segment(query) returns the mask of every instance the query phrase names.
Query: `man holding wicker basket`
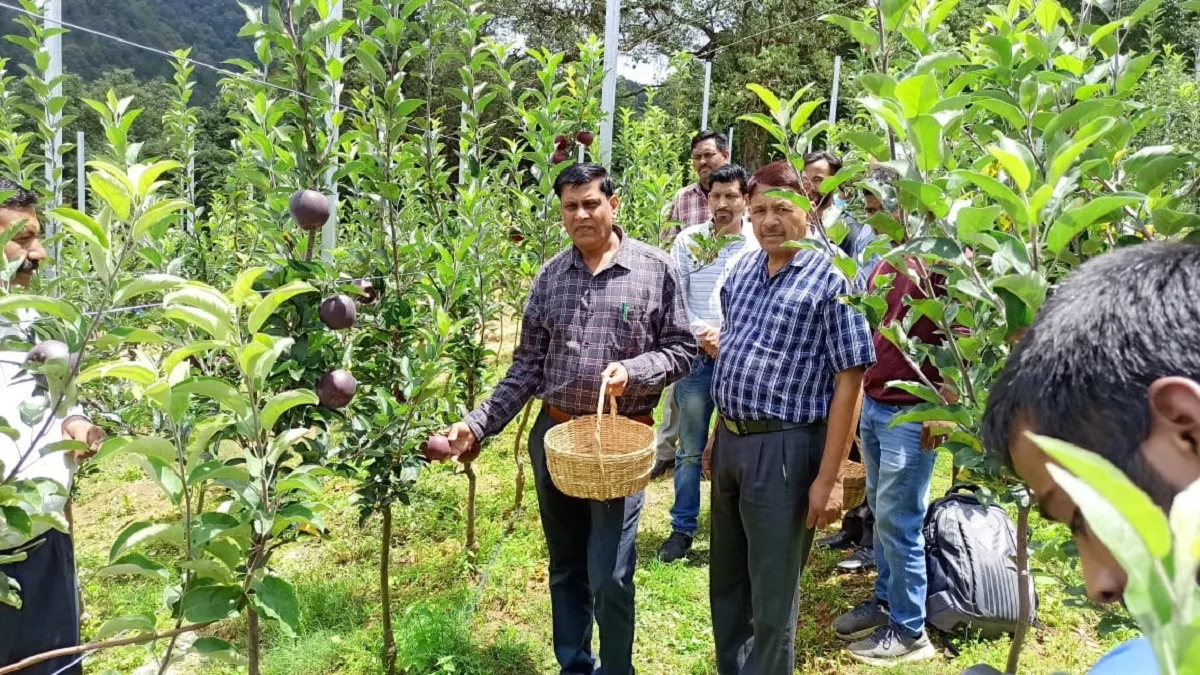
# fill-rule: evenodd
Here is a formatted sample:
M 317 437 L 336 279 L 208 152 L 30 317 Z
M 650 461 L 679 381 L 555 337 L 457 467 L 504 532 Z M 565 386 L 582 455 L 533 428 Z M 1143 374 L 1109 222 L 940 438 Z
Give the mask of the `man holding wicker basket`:
M 635 540 L 647 481 L 654 461 L 652 414 L 665 387 L 687 373 L 696 350 L 675 265 L 665 252 L 632 239 L 612 223 L 618 200 L 606 169 L 594 164 L 575 164 L 561 171 L 555 183 L 564 226 L 574 245 L 547 261 L 534 280 L 523 315 L 520 340 L 508 373 L 487 400 L 448 430 L 449 450 L 439 460 L 476 452 L 478 441 L 500 432 L 534 395 L 544 401 L 528 441 L 543 530 L 548 544 L 554 651 L 563 675 L 633 675 Z M 593 620 L 600 627 L 600 669 L 591 644 Z M 597 415 L 597 402 L 610 397 L 616 414 Z M 553 447 L 565 430 L 567 451 Z M 630 453 L 617 447 L 634 437 Z M 594 476 L 579 468 L 595 467 Z

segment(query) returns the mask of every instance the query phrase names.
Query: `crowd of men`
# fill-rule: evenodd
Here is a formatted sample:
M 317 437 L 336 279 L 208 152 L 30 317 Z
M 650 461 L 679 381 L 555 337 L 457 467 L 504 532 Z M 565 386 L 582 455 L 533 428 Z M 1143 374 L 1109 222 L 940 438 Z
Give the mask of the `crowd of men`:
M 667 390 L 656 475 L 674 470 L 671 534 L 657 554 L 668 563 L 687 557 L 698 530 L 702 473 L 711 472 L 710 601 L 718 674 L 790 675 L 795 670 L 795 635 L 801 596 L 800 578 L 817 530 L 837 522 L 843 505 L 842 471 L 856 438 L 867 475 L 867 505 L 876 518 L 870 548 L 878 574 L 872 595 L 830 626 L 856 660 L 885 667 L 935 656 L 925 628 L 925 564 L 921 529 L 934 463 L 934 427 L 891 422 L 918 401 L 889 382 L 918 379 L 913 363 L 840 297 L 888 278 L 884 324 L 905 320 L 909 300 L 944 292 L 942 281 L 906 260 L 907 270 L 863 256 L 875 233 L 843 212 L 849 234 L 840 242 L 826 241 L 787 192 L 808 197 L 818 218 L 845 205 L 837 191 L 821 194 L 820 183 L 842 167 L 829 152 L 809 155 L 802 173 L 781 160 L 750 174 L 729 162 L 728 144 L 721 135 L 703 131 L 691 143 L 697 182 L 680 191 L 670 211 L 681 226 L 669 253 L 635 240 L 614 223 L 620 200 L 605 169 L 595 164 L 571 164 L 555 180 L 563 223 L 572 244 L 543 265 L 530 289 L 512 366 L 489 398 L 448 430 L 449 458 L 477 451 L 479 441 L 500 432 L 533 396 L 543 401 L 528 444 L 548 553 L 554 653 L 562 675 L 634 674 L 636 540 L 644 494 L 601 502 L 568 497 L 556 488 L 546 465 L 544 436 L 555 425 L 592 412 L 604 386 L 619 400 L 618 413 L 647 423 Z M 1200 255 L 1200 246 L 1162 242 L 1127 248 L 1090 261 L 1058 288 L 1014 351 L 988 402 L 985 443 L 1027 481 L 1048 518 L 1072 525 L 1090 596 L 1101 602 L 1121 600 L 1126 577 L 1046 470 L 1047 459 L 1021 432 L 1050 434 L 1103 453 L 1165 508 L 1200 472 Z M 22 584 L 23 609 L 0 605 L 0 665 L 78 641 L 78 609 L 70 537 L 44 528 L 26 541 L 0 541 L 0 570 Z M 25 227 L 5 248 L 6 259 L 26 261 L 13 281 L 25 285 L 43 257 L 32 195 L 9 182 L 0 189 L 17 193 L 0 207 L 0 232 Z M 62 510 L 77 458 L 60 452 L 26 466 L 17 477 L 47 476 L 65 488 L 47 508 Z M 1143 641 L 1124 646 L 1097 666 L 1095 673 L 1151 672 L 1155 655 Z M 899 211 L 890 173 L 875 171 L 876 190 L 864 196 L 865 214 Z M 81 417 L 69 417 L 49 441 L 64 437 L 96 444 L 103 433 Z M 39 393 L 18 386 L 17 369 L 3 365 L 5 409 Z M 864 272 L 851 280 L 831 262 L 834 245 L 861 262 Z M 946 338 L 924 318 L 908 332 L 929 344 Z M 43 663 L 31 673 L 79 673 L 61 660 Z M 697 255 L 702 238 L 723 242 L 714 259 Z M 0 444 L 0 465 L 14 466 L 16 451 Z M 930 364 L 915 364 L 935 386 L 939 374 Z M 28 444 L 29 431 L 3 415 L 21 433 L 13 447 Z M 807 238 L 816 238 L 825 248 L 793 245 Z M 599 659 L 593 649 L 593 625 L 599 625 Z

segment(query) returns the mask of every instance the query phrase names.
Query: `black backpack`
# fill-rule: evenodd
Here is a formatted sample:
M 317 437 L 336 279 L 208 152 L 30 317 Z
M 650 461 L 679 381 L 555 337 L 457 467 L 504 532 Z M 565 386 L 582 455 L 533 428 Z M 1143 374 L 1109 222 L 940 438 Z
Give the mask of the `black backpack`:
M 1015 559 L 1017 549 L 1015 528 L 1006 511 L 999 505 L 984 507 L 974 493 L 974 486 L 952 487 L 945 497 L 934 502 L 926 514 L 924 525 L 928 587 L 926 608 L 928 624 L 944 632 L 952 632 L 965 625 L 986 638 L 1014 632 L 1018 621 L 1018 572 Z M 1031 605 L 1036 612 L 1037 598 L 1031 582 Z

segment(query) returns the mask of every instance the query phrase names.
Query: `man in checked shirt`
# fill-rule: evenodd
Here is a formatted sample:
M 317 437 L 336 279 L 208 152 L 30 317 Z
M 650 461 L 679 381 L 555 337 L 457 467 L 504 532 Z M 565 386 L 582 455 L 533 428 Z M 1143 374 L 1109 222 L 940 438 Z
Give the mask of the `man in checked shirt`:
M 544 436 L 550 428 L 575 416 L 595 413 L 603 377 L 609 380 L 610 392 L 618 397 L 619 413 L 648 424 L 664 388 L 687 373 L 696 350 L 675 265 L 665 252 L 630 238 L 612 223 L 618 201 L 606 169 L 594 164 L 579 164 L 566 168 L 555 181 L 563 222 L 574 245 L 546 262 L 534 281 L 524 312 L 520 340 L 508 372 L 491 396 L 448 432 L 453 456 L 473 451 L 478 440 L 499 433 L 534 395 L 544 402 L 530 435 L 529 446 L 541 519 L 548 546 L 554 651 L 563 675 L 633 675 L 635 537 L 643 503 L 643 494 L 602 502 L 567 497 L 554 486 L 545 461 Z M 597 669 L 591 646 L 593 619 L 599 625 L 601 669 Z
M 789 199 L 769 194 L 775 190 L 804 195 L 799 177 L 788 162 L 775 162 L 760 169 L 750 181 L 750 218 L 762 250 L 744 255 L 732 268 L 720 292 L 724 320 L 712 391 L 721 418 L 712 453 L 710 596 L 719 675 L 792 675 L 800 577 L 816 529 L 839 519 L 842 506 L 841 470 L 849 451 L 856 421 L 865 367 L 875 361 L 871 330 L 863 316 L 838 299 L 852 288 L 825 253 L 787 246 L 807 236 L 807 211 Z

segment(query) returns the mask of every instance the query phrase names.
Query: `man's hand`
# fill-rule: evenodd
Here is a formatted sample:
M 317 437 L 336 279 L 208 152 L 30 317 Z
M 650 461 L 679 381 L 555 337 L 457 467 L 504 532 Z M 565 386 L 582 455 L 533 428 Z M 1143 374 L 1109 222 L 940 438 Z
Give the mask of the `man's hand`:
M 426 458 L 430 461 L 462 460 L 465 455 L 473 459 L 478 455 L 477 440 L 469 426 L 462 422 L 456 422 L 445 434 L 447 443 L 442 447 L 437 447 L 442 444 L 427 443 L 422 445 L 422 450 Z
M 623 365 L 617 362 L 614 362 L 609 364 L 601 374 L 602 379 L 607 380 L 607 393 L 615 397 L 619 397 L 623 395 L 625 389 L 629 378 L 627 370 Z
M 85 451 L 74 452 L 74 458 L 77 463 L 82 463 L 95 455 L 106 436 L 105 431 L 92 423 L 85 417 L 78 415 L 71 415 L 62 422 L 62 431 L 66 439 L 86 443 L 89 448 Z
M 936 450 L 942 442 L 954 429 L 953 425 L 949 423 L 937 421 L 925 421 L 922 426 L 922 432 L 920 449 L 925 450 Z
M 809 500 L 806 525 L 809 528 L 821 529 L 829 526 L 838 521 L 842 515 L 843 505 L 843 487 L 840 479 L 832 483 L 818 478 L 809 489 Z
M 709 327 L 701 330 L 697 336 L 700 347 L 710 358 L 716 359 L 718 355 L 719 341 L 720 331 L 715 328 Z

